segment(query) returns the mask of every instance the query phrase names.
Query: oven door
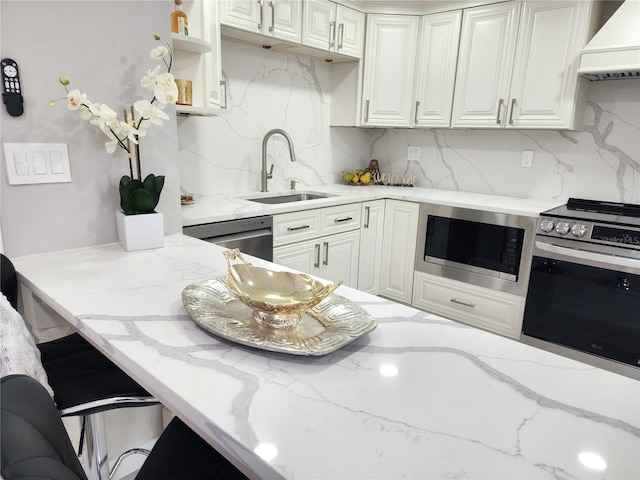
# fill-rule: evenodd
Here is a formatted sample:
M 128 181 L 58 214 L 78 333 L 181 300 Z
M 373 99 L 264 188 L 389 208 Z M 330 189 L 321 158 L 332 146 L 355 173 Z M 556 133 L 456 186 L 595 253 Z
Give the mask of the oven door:
M 640 366 L 640 260 L 618 256 L 608 255 L 602 252 L 584 251 L 537 241 L 536 240 L 523 322 L 523 335 L 620 362 L 636 367 Z

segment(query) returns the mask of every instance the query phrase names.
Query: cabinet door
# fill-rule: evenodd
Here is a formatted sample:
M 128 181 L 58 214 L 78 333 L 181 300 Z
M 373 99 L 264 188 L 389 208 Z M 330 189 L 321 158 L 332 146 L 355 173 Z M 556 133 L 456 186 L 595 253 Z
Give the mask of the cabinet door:
M 406 303 L 411 303 L 413 283 L 415 254 L 417 238 L 417 230 L 419 214 L 419 204 L 392 200 L 386 200 L 383 242 L 383 254 L 381 266 L 381 277 L 380 294 L 387 297 Z
M 507 112 L 507 107 L 517 35 L 519 2 L 508 2 L 464 10 L 451 125 L 455 127 L 469 127 L 500 128 L 504 125 Z
M 362 204 L 362 224 L 360 234 L 360 246 L 358 270 L 358 284 L 357 288 L 362 291 L 376 295 L 380 293 L 380 279 L 381 265 L 383 253 L 383 237 L 385 200 L 375 200 L 377 201 L 366 202 Z
M 580 79 L 576 72 L 581 49 L 584 45 L 589 15 L 592 8 L 592 2 L 555 0 L 548 1 L 524 2 L 522 20 L 515 59 L 509 106 L 509 114 L 506 127 L 515 128 L 540 127 L 557 128 L 573 128 L 576 99 L 575 95 Z
M 419 17 L 399 15 L 369 15 L 367 19 L 367 31 L 363 89 L 362 125 L 399 126 L 409 126 L 411 122 L 413 81 L 415 66 Z
M 266 26 L 263 30 L 263 34 L 294 43 L 300 43 L 302 36 L 302 28 L 301 17 L 302 13 L 301 6 L 302 2 L 299 0 L 264 0 L 266 9 L 264 19 Z
M 281 247 L 275 247 L 273 250 L 273 263 L 285 266 L 307 274 L 319 275 L 321 247 L 320 239 L 297 243 Z
M 341 5 L 337 5 L 336 16 L 336 27 L 335 50 L 339 53 L 357 58 L 362 58 L 364 46 L 365 28 L 365 16 L 363 13 Z
M 321 269 L 319 274 L 321 277 L 334 282 L 342 280 L 344 285 L 355 288 L 357 288 L 358 274 L 359 248 L 359 240 L 360 238 L 358 230 L 321 238 Z
M 208 25 L 208 34 L 206 38 L 211 44 L 211 51 L 208 55 L 207 61 L 208 63 L 207 68 L 206 83 L 208 87 L 208 100 L 209 106 L 222 106 L 226 109 L 226 103 L 225 99 L 226 93 L 222 83 L 221 58 L 221 37 L 219 20 L 218 15 L 218 2 L 209 0 L 204 2 L 203 11 L 206 20 L 204 25 Z
M 236 27 L 241 29 L 258 33 L 262 31 L 263 13 L 263 6 L 264 0 L 222 0 L 220 3 L 220 22 L 223 24 Z
M 304 2 L 303 16 L 302 43 L 305 45 L 314 47 L 322 50 L 333 51 L 335 43 L 336 27 L 335 19 L 336 13 L 336 4 L 326 0 L 308 0 Z
M 414 103 L 414 124 L 418 126 L 431 127 L 449 126 L 451 121 L 451 112 L 452 108 L 457 58 L 462 15 L 462 11 L 455 11 L 422 17 L 418 53 L 418 65 Z

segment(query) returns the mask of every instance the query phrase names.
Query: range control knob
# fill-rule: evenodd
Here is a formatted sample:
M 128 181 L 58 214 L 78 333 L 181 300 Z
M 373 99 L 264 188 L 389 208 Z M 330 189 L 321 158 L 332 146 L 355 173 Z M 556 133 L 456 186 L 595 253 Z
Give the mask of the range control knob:
M 587 231 L 587 227 L 583 224 L 574 224 L 571 229 L 571 234 L 579 238 L 584 236 L 585 235 Z
M 570 226 L 569 223 L 565 222 L 559 222 L 556 226 L 555 230 L 558 234 L 562 235 L 566 235 L 570 230 Z
M 553 230 L 555 226 L 554 222 L 552 220 L 544 219 L 540 222 L 540 225 L 539 227 L 542 232 L 548 233 L 552 231 L 554 231 Z

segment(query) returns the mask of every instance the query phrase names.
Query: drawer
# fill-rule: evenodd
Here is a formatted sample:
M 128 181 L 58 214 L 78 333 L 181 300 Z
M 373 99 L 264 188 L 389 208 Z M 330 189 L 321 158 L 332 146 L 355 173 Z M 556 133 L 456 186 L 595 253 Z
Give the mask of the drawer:
M 273 244 L 275 246 L 316 238 L 321 235 L 321 217 L 320 210 L 306 210 L 285 214 L 277 215 L 273 217 Z
M 472 285 L 416 271 L 414 283 L 413 305 L 424 310 L 431 312 L 474 326 L 515 339 L 520 338 L 525 298 Z
M 360 229 L 361 207 L 361 203 L 356 203 L 325 208 L 321 210 L 321 227 L 322 235 L 329 235 L 353 230 Z

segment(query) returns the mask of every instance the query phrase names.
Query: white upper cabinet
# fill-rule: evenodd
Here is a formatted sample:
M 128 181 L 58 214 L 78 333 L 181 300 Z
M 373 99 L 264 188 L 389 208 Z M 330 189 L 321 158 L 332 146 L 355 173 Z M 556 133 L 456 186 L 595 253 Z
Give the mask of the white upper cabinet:
M 307 0 L 303 4 L 302 44 L 323 50 L 350 56 L 356 58 L 361 58 L 364 46 L 365 14 L 327 0 Z
M 464 11 L 451 126 L 455 127 L 575 129 L 581 117 L 584 104 L 584 81 L 576 74 L 580 52 L 595 27 L 594 19 L 599 15 L 594 9 L 594 2 L 575 0 L 541 0 L 537 1 L 511 2 L 469 9 Z
M 411 122 L 413 85 L 418 33 L 419 17 L 399 15 L 368 15 L 365 51 L 362 111 L 362 125 L 409 126 Z
M 421 22 L 418 51 L 416 83 L 414 95 L 414 126 L 427 127 L 448 127 L 450 123 L 453 99 L 459 39 L 462 15 L 461 10 L 442 14 L 428 15 L 421 18 Z
M 301 43 L 301 0 L 220 0 L 221 17 L 220 21 L 222 25 L 230 26 L 242 30 L 293 43 Z
M 456 64 L 462 15 L 461 10 L 420 17 L 406 16 L 368 16 L 362 109 L 363 125 L 376 126 L 432 127 L 448 127 L 450 123 L 455 80 Z
M 507 128 L 544 128 L 570 129 L 578 127 L 577 122 L 582 119 L 582 108 L 577 108 L 584 105 L 584 99 L 580 98 L 583 93 L 585 81 L 577 73 L 581 50 L 588 40 L 590 19 L 593 14 L 593 2 L 555 0 L 551 1 L 524 2 L 517 50 L 515 60 L 509 103 L 509 116 L 505 119 Z
M 464 10 L 451 126 L 458 127 L 470 127 L 501 128 L 504 124 L 516 44 L 519 2 L 509 2 Z

